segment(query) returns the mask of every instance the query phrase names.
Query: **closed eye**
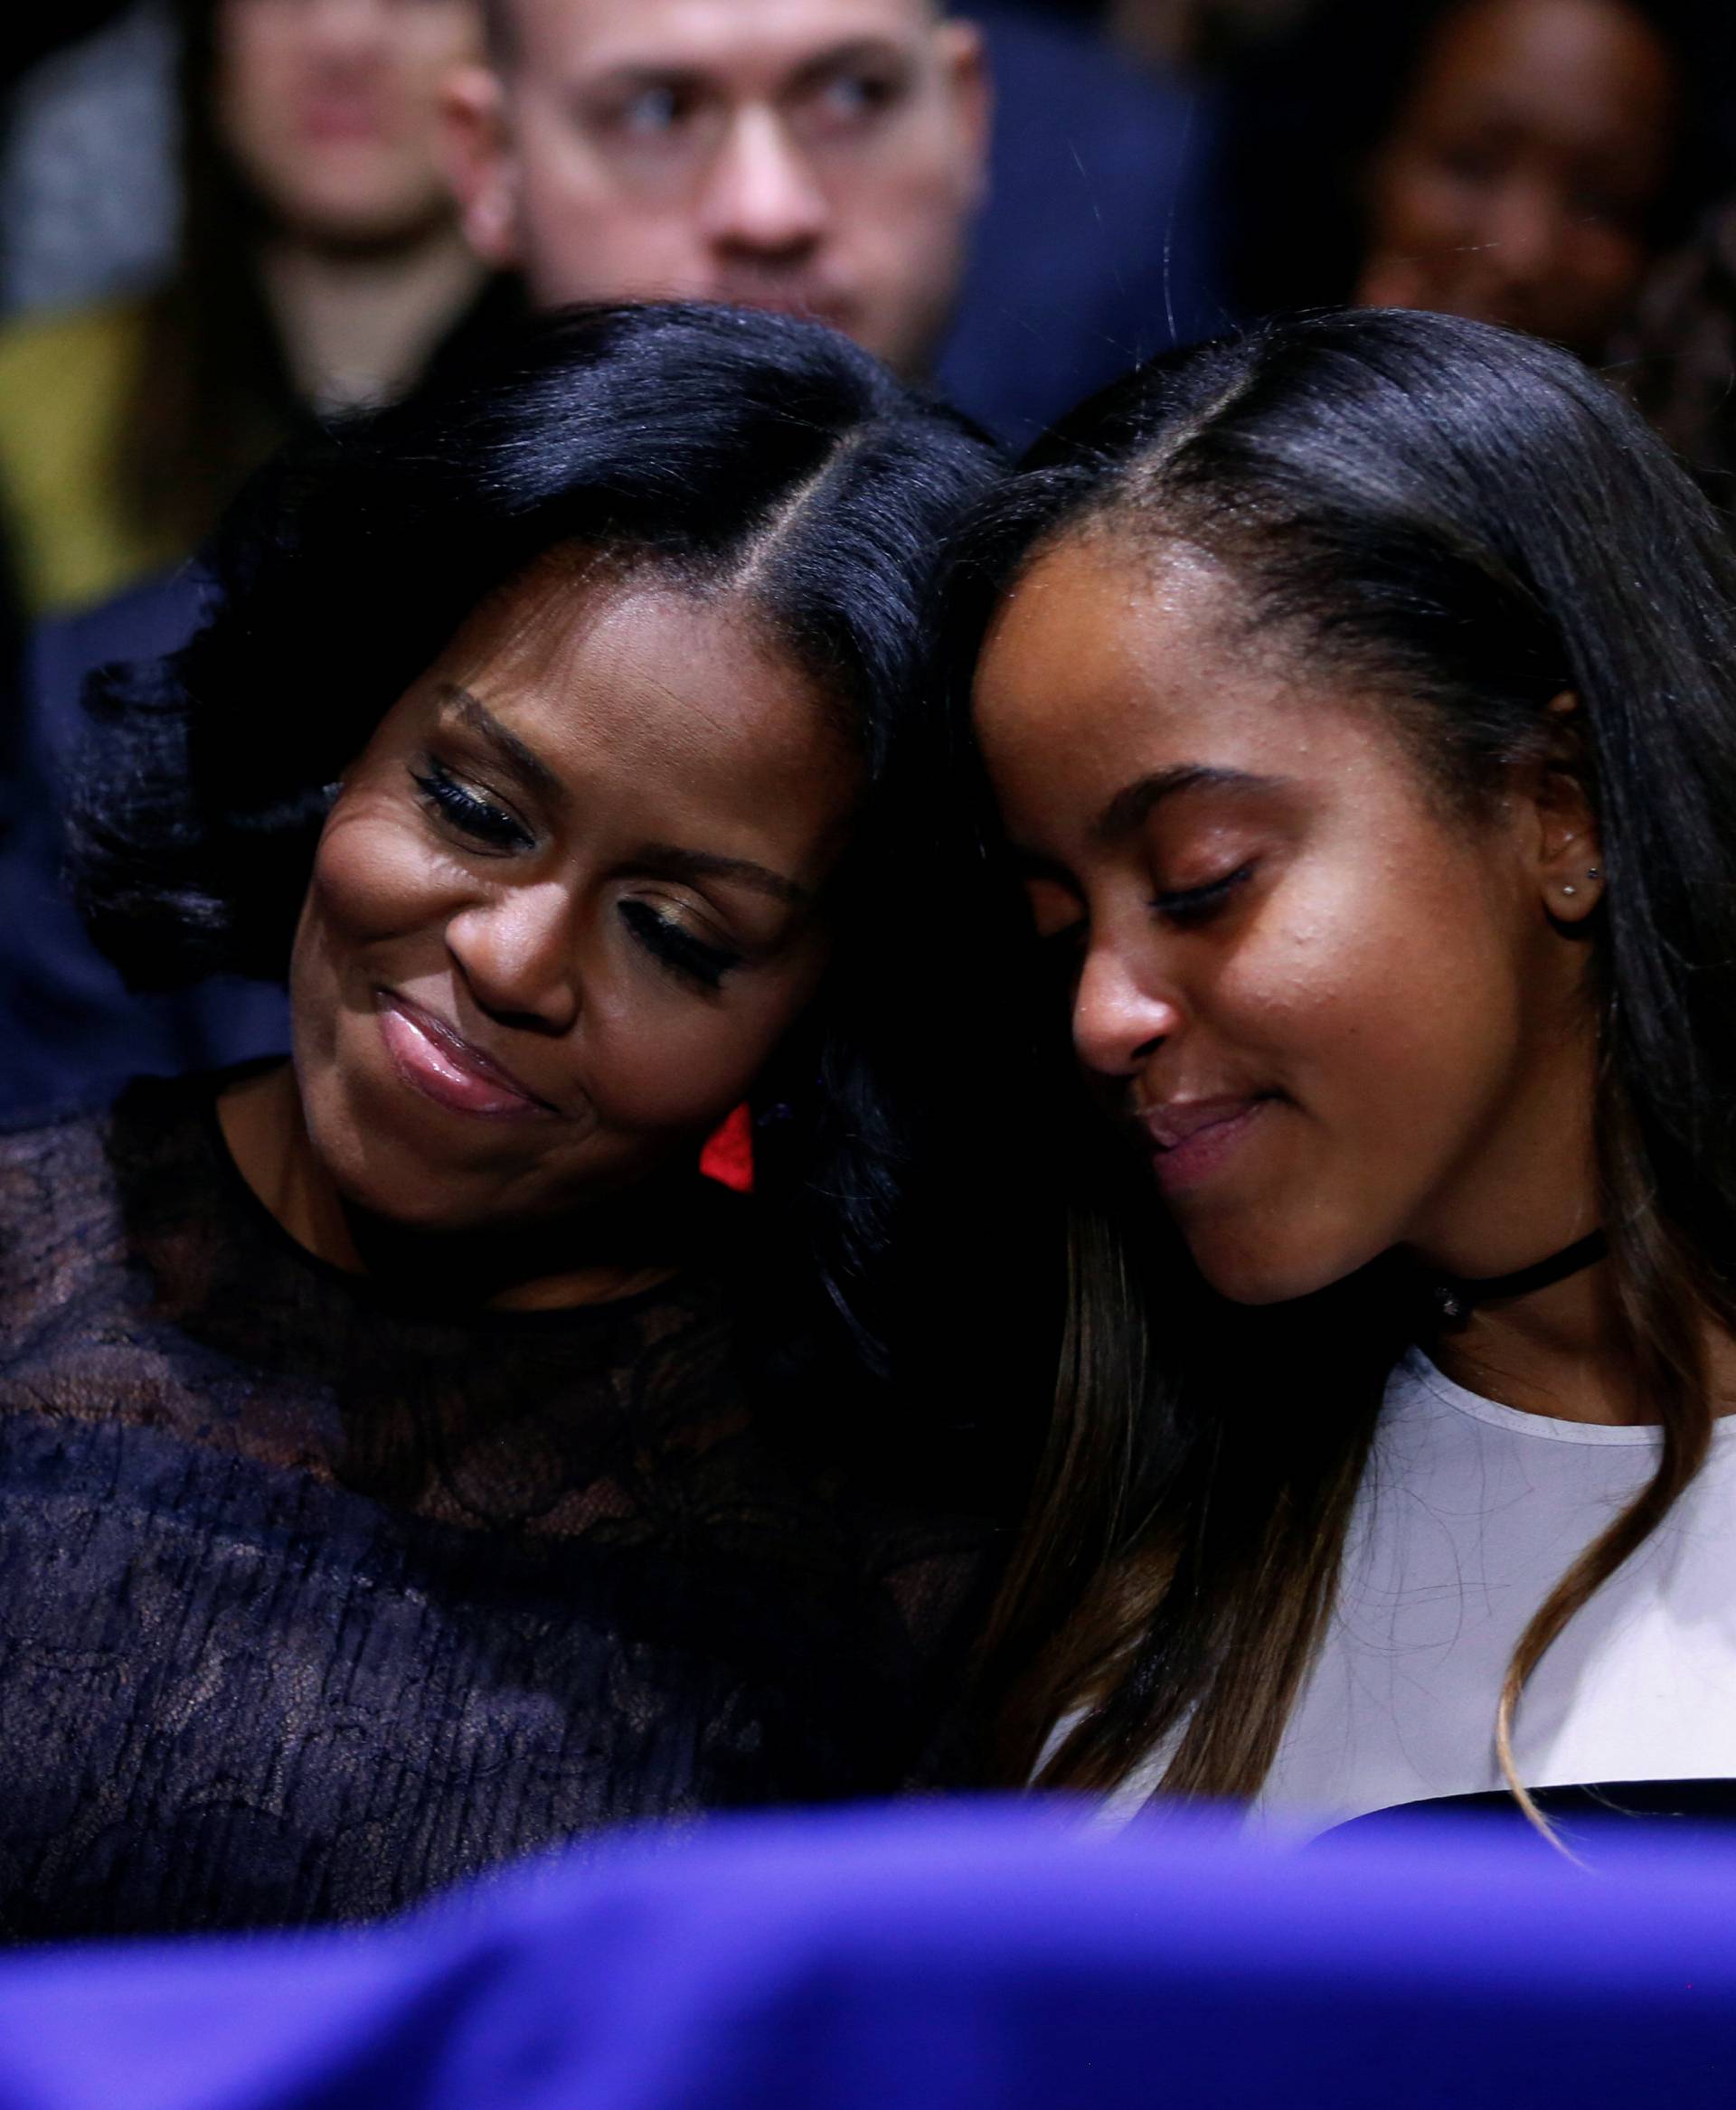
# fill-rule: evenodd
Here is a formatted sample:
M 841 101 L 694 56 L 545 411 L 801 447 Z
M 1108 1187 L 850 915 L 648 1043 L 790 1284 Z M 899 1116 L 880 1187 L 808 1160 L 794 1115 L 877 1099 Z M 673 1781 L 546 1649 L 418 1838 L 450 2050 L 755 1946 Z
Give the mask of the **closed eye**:
M 706 991 L 718 991 L 729 972 L 743 965 L 743 954 L 725 947 L 710 945 L 643 900 L 630 897 L 618 904 L 620 916 L 636 940 L 657 963 L 680 978 Z
M 534 847 L 535 838 L 514 814 L 456 777 L 434 758 L 427 757 L 422 769 L 410 771 L 422 804 L 435 817 L 473 843 L 498 854 Z
M 1193 928 L 1205 923 L 1221 911 L 1254 872 L 1256 865 L 1252 861 L 1214 881 L 1195 888 L 1159 893 L 1151 903 L 1154 909 L 1163 919 L 1178 928 Z

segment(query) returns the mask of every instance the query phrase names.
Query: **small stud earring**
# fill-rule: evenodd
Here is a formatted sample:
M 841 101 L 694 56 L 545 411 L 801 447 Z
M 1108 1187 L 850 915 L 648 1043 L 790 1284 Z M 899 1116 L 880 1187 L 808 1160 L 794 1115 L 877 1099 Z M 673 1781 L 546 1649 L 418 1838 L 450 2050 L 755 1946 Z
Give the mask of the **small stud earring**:
M 1589 880 L 1595 881 L 1600 877 L 1599 868 L 1589 868 L 1586 875 Z
M 1569 897 L 1575 896 L 1578 890 L 1571 884 L 1564 884 L 1561 889 L 1562 895 Z

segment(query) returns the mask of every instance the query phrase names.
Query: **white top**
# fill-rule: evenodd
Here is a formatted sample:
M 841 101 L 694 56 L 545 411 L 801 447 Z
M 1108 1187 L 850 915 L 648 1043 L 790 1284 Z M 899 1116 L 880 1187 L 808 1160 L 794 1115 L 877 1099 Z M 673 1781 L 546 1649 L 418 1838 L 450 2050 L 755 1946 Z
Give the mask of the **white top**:
M 1394 1371 L 1350 1527 L 1336 1606 L 1255 1810 L 1268 1830 L 1305 1835 L 1367 1812 L 1423 1799 L 1501 1788 L 1493 1725 L 1505 1672 L 1525 1625 L 1573 1559 L 1646 1482 L 1662 1440 L 1656 1428 L 1580 1424 L 1510 1409 L 1465 1390 L 1415 1352 Z M 1530 1678 L 1514 1734 L 1516 1771 L 1528 1786 L 1736 1776 L 1736 1418 L 1716 1423 L 1708 1463 L 1653 1537 L 1579 1612 Z M 1131 1815 L 1153 1791 L 1174 1747 L 1171 1739 L 1108 1799 L 1107 1818 Z

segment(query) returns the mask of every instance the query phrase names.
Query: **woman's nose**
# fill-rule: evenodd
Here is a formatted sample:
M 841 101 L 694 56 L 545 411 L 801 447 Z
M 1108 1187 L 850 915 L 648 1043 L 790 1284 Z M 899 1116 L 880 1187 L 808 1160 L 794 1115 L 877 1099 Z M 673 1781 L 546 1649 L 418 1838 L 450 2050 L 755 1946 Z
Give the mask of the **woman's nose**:
M 1088 954 L 1075 994 L 1072 1016 L 1072 1035 L 1078 1058 L 1086 1069 L 1109 1079 L 1137 1075 L 1156 1045 L 1175 1032 L 1184 1015 L 1173 994 L 1162 986 L 1151 964 L 1132 960 L 1110 946 L 1098 944 Z
M 448 950 L 479 1007 L 500 1021 L 552 1034 L 566 1031 L 580 1015 L 579 945 L 570 890 L 552 882 L 511 885 L 487 900 L 467 907 L 448 919 L 446 931 Z
M 1566 217 L 1560 199 L 1538 183 L 1514 181 L 1505 185 L 1493 201 L 1486 232 L 1484 262 L 1490 275 L 1504 284 L 1529 287 L 1547 281 L 1557 268 Z

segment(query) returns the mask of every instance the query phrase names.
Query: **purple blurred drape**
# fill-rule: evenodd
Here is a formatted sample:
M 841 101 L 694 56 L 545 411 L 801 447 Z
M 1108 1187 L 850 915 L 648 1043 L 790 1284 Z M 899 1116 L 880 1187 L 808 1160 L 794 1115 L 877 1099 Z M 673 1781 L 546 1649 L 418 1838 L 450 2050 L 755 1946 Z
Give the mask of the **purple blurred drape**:
M 722 1823 L 681 1837 L 627 1837 L 579 1861 L 549 1863 L 387 1930 L 17 1955 L 0 1965 L 0 2110 L 722 2110 L 1071 2109 L 1076 2105 L 1331 2105 L 1331 2110 L 1728 2105 L 1736 2098 L 1736 1845 L 1711 1834 L 1644 1835 L 1599 1849 L 1595 1873 L 1571 1867 L 1529 1840 L 1448 1823 L 1412 1840 L 1346 1840 L 1286 1855 L 1259 1851 L 1208 1819 L 1146 1823 L 1117 1838 L 1090 1832 L 1064 1807 L 985 1806 Z

